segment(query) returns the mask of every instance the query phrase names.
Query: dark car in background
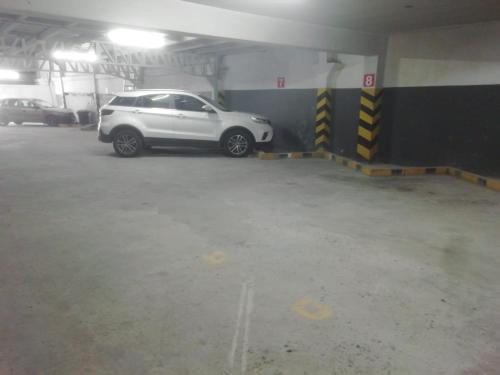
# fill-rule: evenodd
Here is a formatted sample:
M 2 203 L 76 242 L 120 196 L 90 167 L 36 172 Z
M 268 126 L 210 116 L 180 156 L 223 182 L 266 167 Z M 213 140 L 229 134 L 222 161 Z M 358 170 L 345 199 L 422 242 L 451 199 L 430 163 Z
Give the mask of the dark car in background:
M 12 98 L 8 98 L 0 100 L 0 124 L 5 126 L 12 122 L 16 124 L 29 123 L 43 123 L 52 126 L 56 126 L 59 124 L 73 124 L 77 122 L 77 119 L 73 111 L 69 109 L 58 108 L 42 100 L 38 99 Z

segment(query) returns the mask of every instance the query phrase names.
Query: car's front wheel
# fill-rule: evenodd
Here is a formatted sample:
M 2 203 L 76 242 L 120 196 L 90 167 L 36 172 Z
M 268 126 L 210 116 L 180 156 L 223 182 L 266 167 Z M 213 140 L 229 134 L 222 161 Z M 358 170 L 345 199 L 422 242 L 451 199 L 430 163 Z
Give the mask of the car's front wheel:
M 48 116 L 46 119 L 46 122 L 49 127 L 53 127 L 58 126 L 58 122 L 56 117 L 52 116 Z
M 136 132 L 132 130 L 120 130 L 114 135 L 113 140 L 113 146 L 117 154 L 122 157 L 131 157 L 138 156 L 142 150 L 143 146 L 142 137 Z
M 223 142 L 223 148 L 226 155 L 237 158 L 246 156 L 253 152 L 254 147 L 254 143 L 252 135 L 248 131 L 241 129 L 236 129 L 228 132 L 225 136 Z

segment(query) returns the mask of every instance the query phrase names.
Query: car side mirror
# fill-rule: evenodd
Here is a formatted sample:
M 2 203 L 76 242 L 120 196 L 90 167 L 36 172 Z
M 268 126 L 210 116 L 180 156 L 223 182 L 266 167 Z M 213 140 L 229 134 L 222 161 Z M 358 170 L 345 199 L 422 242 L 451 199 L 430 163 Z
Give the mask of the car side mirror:
M 210 113 L 215 113 L 215 110 L 209 105 L 207 104 L 202 107 L 203 112 L 204 111 Z

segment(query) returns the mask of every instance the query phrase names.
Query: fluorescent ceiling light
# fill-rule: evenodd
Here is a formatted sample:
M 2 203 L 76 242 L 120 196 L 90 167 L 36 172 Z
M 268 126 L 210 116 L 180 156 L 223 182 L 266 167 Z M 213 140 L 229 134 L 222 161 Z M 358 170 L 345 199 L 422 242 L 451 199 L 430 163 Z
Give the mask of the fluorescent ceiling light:
M 83 62 L 93 62 L 97 61 L 98 57 L 94 51 L 81 52 L 77 51 L 65 50 L 55 50 L 52 55 L 55 59 L 60 60 L 78 61 Z
M 20 73 L 14 70 L 12 70 L 0 69 L 0 80 L 19 80 L 20 78 Z
M 141 48 L 149 49 L 160 48 L 164 47 L 167 43 L 166 37 L 163 33 L 128 29 L 120 28 L 109 31 L 107 35 L 110 40 L 114 43 L 118 45 Z

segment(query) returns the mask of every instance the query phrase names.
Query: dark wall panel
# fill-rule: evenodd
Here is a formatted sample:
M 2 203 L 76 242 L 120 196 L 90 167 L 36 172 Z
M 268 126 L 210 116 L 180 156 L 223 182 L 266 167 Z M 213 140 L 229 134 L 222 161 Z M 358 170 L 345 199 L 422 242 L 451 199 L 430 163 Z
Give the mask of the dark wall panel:
M 332 89 L 333 127 L 333 152 L 352 158 L 356 158 L 357 129 L 359 121 L 360 101 L 361 89 Z
M 381 142 L 381 158 L 388 162 L 405 165 L 452 165 L 479 173 L 500 174 L 500 84 L 489 86 L 462 86 L 407 88 L 389 88 L 385 90 Z
M 225 98 L 227 106 L 233 110 L 260 114 L 268 117 L 271 119 L 275 133 L 275 146 L 277 150 L 283 150 L 288 151 L 293 150 L 300 151 L 314 149 L 314 125 L 316 98 L 316 90 L 312 89 L 287 89 L 285 90 L 231 90 L 225 91 Z
M 383 111 L 379 141 L 379 160 L 388 163 L 404 165 L 446 165 L 458 167 L 478 173 L 493 175 L 500 175 L 500 84 L 489 86 L 468 86 L 405 88 L 386 88 L 384 94 Z M 281 90 L 232 90 L 226 92 L 226 100 L 229 107 L 235 110 L 258 113 L 270 117 L 276 132 L 275 143 L 278 150 L 291 151 L 310 150 L 314 149 L 314 126 L 316 95 L 316 89 Z M 332 89 L 333 122 L 333 151 L 352 158 L 356 158 L 357 129 L 359 118 L 360 102 L 360 89 Z
M 230 90 L 225 92 L 226 104 L 233 110 L 258 113 L 267 116 L 271 119 L 276 133 L 275 138 L 275 145 L 278 150 L 293 151 L 314 150 L 314 136 L 316 96 L 316 89 L 287 89 L 285 90 Z M 360 94 L 360 89 L 341 89 L 332 91 L 333 129 L 333 150 L 340 154 L 355 158 Z

